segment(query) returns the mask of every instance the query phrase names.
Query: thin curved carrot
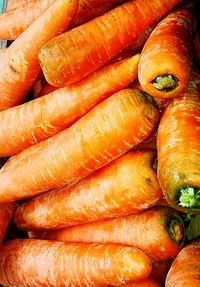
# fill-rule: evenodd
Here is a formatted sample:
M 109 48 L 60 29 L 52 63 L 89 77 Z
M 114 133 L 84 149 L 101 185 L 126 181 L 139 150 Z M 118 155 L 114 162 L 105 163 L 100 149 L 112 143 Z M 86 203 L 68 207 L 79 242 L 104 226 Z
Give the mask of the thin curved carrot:
M 93 286 L 106 287 L 109 285 L 118 285 L 122 283 L 135 282 L 145 279 L 150 275 L 152 268 L 149 258 L 141 251 L 132 247 L 122 246 L 115 244 L 68 244 L 61 242 L 39 240 L 23 239 L 25 240 L 16 239 L 3 244 L 0 250 L 0 284 L 7 287 L 20 286 L 28 287 L 33 286 L 42 287 L 47 286 L 66 287 L 70 286 L 89 287 Z
M 28 92 L 41 73 L 40 66 L 38 60 L 38 51 L 44 43 L 67 28 L 76 12 L 78 5 L 78 0 L 56 0 L 42 13 L 40 17 L 33 22 L 6 50 L 6 51 L 1 58 L 0 81 L 0 89 L 1 93 L 0 102 L 0 111 L 16 105 L 22 103 Z
M 119 158 L 108 165 L 69 188 L 69 187 L 48 192 L 18 207 L 14 216 L 14 222 L 19 228 L 28 230 L 64 228 L 69 226 L 102 220 L 108 218 L 117 217 L 135 213 L 148 208 L 154 205 L 162 195 L 157 179 L 157 176 L 153 168 L 154 159 L 156 155 L 154 151 L 146 150 L 140 151 L 130 152 Z
M 14 211 L 15 205 L 15 203 L 8 203 L 6 204 L 1 204 L 0 207 L 0 245 L 2 242 L 6 232 L 12 216 Z
M 50 40 L 40 49 L 39 56 L 39 60 L 47 82 L 54 86 L 60 87 L 79 81 L 104 65 L 113 57 L 125 49 L 129 43 L 137 38 L 141 32 L 167 13 L 173 7 L 181 1 L 179 0 L 156 0 L 158 1 L 152 0 L 147 1 L 141 0 L 133 0 L 117 7 L 104 15 L 100 16 L 89 22 L 73 29 L 61 35 Z
M 143 48 L 139 65 L 138 78 L 143 89 L 149 94 L 156 98 L 172 98 L 181 94 L 186 88 L 189 82 L 191 70 L 192 58 L 192 41 L 195 25 L 195 18 L 193 13 L 193 9 L 180 9 L 172 12 L 158 24 L 149 37 Z
M 62 230 L 41 231 L 29 232 L 29 236 L 36 238 L 41 238 L 69 242 L 86 242 L 115 243 L 124 244 L 136 247 L 142 250 L 150 257 L 152 261 L 158 261 L 171 259 L 177 255 L 183 247 L 185 234 L 184 229 L 184 224 L 179 214 L 173 208 L 159 206 L 155 206 L 142 212 L 124 217 L 109 219 L 102 221 L 90 223 L 69 227 Z
M 152 104 L 150 98 L 138 90 L 125 89 L 116 93 L 97 106 L 69 128 L 50 138 L 40 144 L 38 149 L 36 144 L 36 151 L 34 154 L 34 148 L 25 151 L 26 156 L 16 156 L 12 167 L 6 170 L 2 170 L 0 174 L 0 202 L 6 202 L 29 197 L 37 194 L 57 187 L 64 186 L 85 177 L 122 155 L 148 136 L 153 132 L 158 121 L 159 115 L 158 111 Z M 18 162 L 18 157 L 22 159 Z
M 9 156 L 17 153 L 28 147 L 48 138 L 65 129 L 71 125 L 82 116 L 98 104 L 116 92 L 128 86 L 130 82 L 136 78 L 139 59 L 140 55 L 139 54 L 131 58 L 126 59 L 115 64 L 106 66 L 86 78 L 78 83 L 61 89 L 58 89 L 44 97 L 39 98 L 19 106 L 7 110 L 0 113 L 0 121 L 1 125 L 0 130 L 0 139 L 1 143 L 0 148 L 0 156 Z M 11 121 L 13 124 L 9 125 Z
M 165 284 L 166 287 L 172 287 L 170 286 L 179 287 L 186 286 L 195 287 L 199 286 L 200 282 L 200 265 L 199 267 L 200 259 L 200 241 L 197 241 L 185 247 L 178 255 L 173 262 L 167 276 Z
M 161 287 L 161 284 L 155 279 L 153 277 L 149 277 L 149 278 L 135 283 L 131 283 L 123 285 L 120 286 L 122 287 Z

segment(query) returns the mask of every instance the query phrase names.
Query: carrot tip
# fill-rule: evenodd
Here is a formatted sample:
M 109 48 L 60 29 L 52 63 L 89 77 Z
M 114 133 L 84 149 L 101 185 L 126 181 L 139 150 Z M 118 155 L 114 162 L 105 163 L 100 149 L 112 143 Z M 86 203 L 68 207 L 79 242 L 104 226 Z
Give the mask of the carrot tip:
M 157 90 L 169 92 L 170 90 L 170 92 L 174 90 L 178 87 L 178 80 L 175 76 L 171 75 L 159 75 L 161 76 L 157 76 L 152 82 L 153 85 Z
M 179 205 L 186 208 L 196 208 L 200 207 L 200 189 L 199 189 L 192 187 L 183 187 L 185 188 L 181 188 L 180 191 Z

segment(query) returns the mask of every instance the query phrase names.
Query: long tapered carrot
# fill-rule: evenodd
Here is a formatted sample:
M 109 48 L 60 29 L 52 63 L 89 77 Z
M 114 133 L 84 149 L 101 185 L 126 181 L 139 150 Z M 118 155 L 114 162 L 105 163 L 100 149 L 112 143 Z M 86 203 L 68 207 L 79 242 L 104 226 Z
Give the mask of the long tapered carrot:
M 43 12 L 41 16 L 30 25 L 6 50 L 6 51 L 1 58 L 0 81 L 0 90 L 1 94 L 0 101 L 0 111 L 19 104 L 23 101 L 29 90 L 40 74 L 40 66 L 38 60 L 38 52 L 43 44 L 54 36 L 62 32 L 70 23 L 77 10 L 78 4 L 78 0 L 56 0 Z
M 200 124 L 199 120 L 200 114 L 200 91 L 193 90 L 193 84 L 192 82 L 191 89 L 184 93 L 183 97 L 177 98 L 168 106 L 163 116 L 159 125 L 157 138 L 158 140 L 158 177 L 164 194 L 170 205 L 179 210 L 190 213 L 200 213 L 200 169 L 199 165 L 200 157 Z
M 68 244 L 61 242 L 47 241 L 26 239 L 28 240 L 18 240 L 6 242 L 0 249 L 0 284 L 9 287 L 18 287 L 22 286 L 27 287 L 33 286 L 42 287 L 46 286 L 57 287 L 66 287 L 70 286 L 89 287 L 93 286 L 98 287 L 106 287 L 109 285 L 118 285 L 122 283 L 135 282 L 145 279 L 149 276 L 152 268 L 149 258 L 140 250 L 130 247 L 113 244 L 102 245 L 100 244 Z
M 167 207 L 156 206 L 136 214 L 131 215 L 124 217 L 109 219 L 103 221 L 90 223 L 66 228 L 62 230 L 57 230 L 38 232 L 36 231 L 28 234 L 32 237 L 41 238 L 69 242 L 97 242 L 104 243 L 108 242 L 113 243 L 117 243 L 131 245 L 141 249 L 152 259 L 156 261 L 171 259 L 177 255 L 183 246 L 184 240 L 184 225 L 182 220 L 178 213 L 174 209 Z
M 54 38 L 48 42 L 40 49 L 39 56 L 40 63 L 47 81 L 54 86 L 62 87 L 63 86 L 80 80 L 89 74 L 93 72 L 105 64 L 109 60 L 124 49 L 132 41 L 136 39 L 143 30 L 154 23 L 157 19 L 161 17 L 177 4 L 181 0 L 160 1 L 162 0 L 149 0 L 148 2 L 144 0 L 132 0 L 89 22 L 73 29 L 59 36 Z
M 142 87 L 149 94 L 156 98 L 170 98 L 175 97 L 185 90 L 189 82 L 191 69 L 192 49 L 192 40 L 195 24 L 195 18 L 192 9 L 181 9 L 174 11 L 160 22 L 151 34 L 144 46 L 139 66 L 138 76 Z
M 148 277 L 150 278 L 143 280 L 139 282 L 126 284 L 125 285 L 121 285 L 121 287 L 161 287 L 161 285 L 157 280 L 152 277 Z
M 15 205 L 15 203 L 9 203 L 5 204 L 1 204 L 0 207 L 0 244 L 1 244 L 7 230 L 9 223 L 14 211 Z
M 0 156 L 11 155 L 15 154 L 26 148 L 52 136 L 64 129 L 68 127 L 99 103 L 114 93 L 128 86 L 130 82 L 134 80 L 137 76 L 137 69 L 140 56 L 139 54 L 133 57 L 105 67 L 76 84 L 57 90 L 45 96 L 16 107 L 4 111 L 0 113 L 0 141 L 2 141 L 0 148 Z M 14 123 L 10 126 L 10 122 Z
M 18 227 L 28 230 L 64 228 L 64 227 L 110 218 L 136 213 L 140 211 L 148 208 L 156 203 L 162 195 L 153 166 L 153 162 L 156 155 L 154 151 L 147 151 L 130 152 L 86 178 L 69 188 L 65 188 L 48 192 L 20 206 L 17 210 L 14 217 L 15 223 Z
M 12 168 L 5 170 L 0 173 L 0 202 L 5 202 L 29 197 L 48 190 L 74 182 L 82 178 L 87 176 L 120 156 L 129 150 L 148 136 L 153 132 L 157 124 L 159 116 L 158 110 L 153 106 L 149 97 L 145 94 L 138 90 L 125 89 L 116 93 L 97 106 L 69 128 L 39 144 L 39 150 L 36 144 L 36 151 L 34 154 L 34 147 L 29 150 L 25 151 L 27 157 L 23 156 L 21 160 Z
M 173 262 L 167 276 L 165 286 L 168 287 L 180 287 L 185 286 L 196 287 L 200 285 L 200 265 L 199 267 L 200 261 L 200 241 L 197 241 L 185 247 L 178 255 Z

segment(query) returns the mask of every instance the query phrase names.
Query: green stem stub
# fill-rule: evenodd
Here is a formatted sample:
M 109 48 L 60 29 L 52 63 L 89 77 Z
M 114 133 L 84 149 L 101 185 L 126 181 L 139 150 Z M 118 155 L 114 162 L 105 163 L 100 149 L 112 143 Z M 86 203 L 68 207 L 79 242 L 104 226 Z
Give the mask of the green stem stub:
M 178 205 L 189 209 L 190 208 L 200 208 L 200 189 L 192 187 L 182 187 L 179 191 L 179 201 Z
M 157 76 L 152 82 L 153 86 L 158 90 L 168 92 L 175 90 L 178 86 L 178 79 L 174 76 L 169 74 L 165 74 L 163 75 Z

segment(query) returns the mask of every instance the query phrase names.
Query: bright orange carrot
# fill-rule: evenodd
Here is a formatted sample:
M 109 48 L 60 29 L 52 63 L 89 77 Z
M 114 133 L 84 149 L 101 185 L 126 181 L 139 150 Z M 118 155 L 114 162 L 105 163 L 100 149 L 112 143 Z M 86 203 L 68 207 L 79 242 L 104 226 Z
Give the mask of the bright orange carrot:
M 0 114 L 0 121 L 1 125 L 0 132 L 0 141 L 2 141 L 0 148 L 0 156 L 11 155 L 15 154 L 26 148 L 52 136 L 71 125 L 82 116 L 99 103 L 121 89 L 127 87 L 137 76 L 137 69 L 140 55 L 137 55 L 133 57 L 105 67 L 94 73 L 78 83 L 55 91 L 46 96 L 2 112 Z M 10 122 L 14 123 L 10 126 Z
M 156 20 L 164 15 L 181 0 L 156 0 L 149 0 L 148 2 L 144 0 L 132 0 L 91 21 L 59 36 L 54 38 L 45 44 L 41 49 L 39 53 L 39 59 L 46 79 L 51 85 L 61 87 L 71 83 L 77 82 L 101 67 L 106 63 L 114 56 L 120 53 L 129 43 L 137 38 L 141 32 L 154 23 Z
M 32 85 L 37 79 L 41 72 L 38 60 L 38 52 L 41 46 L 47 41 L 67 28 L 76 12 L 78 5 L 78 0 L 56 0 L 50 5 L 48 9 L 23 32 L 6 50 L 1 59 L 0 80 L 0 89 L 1 93 L 0 102 L 0 110 L 3 110 L 21 103 L 24 99 Z
M 143 140 L 153 132 L 158 121 L 159 115 L 158 111 L 152 104 L 150 98 L 138 90 L 125 89 L 113 95 L 97 106 L 69 128 L 50 138 L 35 147 L 36 151 L 34 154 L 34 147 L 24 152 L 27 156 L 16 156 L 13 164 L 15 166 L 0 173 L 0 202 L 5 202 L 29 197 L 48 190 L 74 182 L 92 173 L 112 161 L 126 152 Z M 18 162 L 18 157 L 21 158 Z
M 0 205 L 0 245 L 4 237 L 6 232 L 11 218 L 15 207 L 15 204 L 13 203 L 7 203 L 9 204 L 4 204 Z
M 192 40 L 195 24 L 195 18 L 192 9 L 180 9 L 170 13 L 169 15 L 160 22 L 151 34 L 144 46 L 140 62 L 138 75 L 141 86 L 146 92 L 156 98 L 170 98 L 175 97 L 185 90 L 189 82 L 191 69 L 192 51 Z
M 149 278 L 135 283 L 131 283 L 123 285 L 120 286 L 122 287 L 161 287 L 161 284 L 155 279 L 153 277 L 149 277 Z
M 152 267 L 153 267 L 152 270 L 151 276 L 153 276 L 155 278 L 164 286 L 167 274 L 170 268 L 172 261 L 173 260 L 164 260 L 166 261 L 161 261 L 153 262 Z
M 184 286 L 195 287 L 200 286 L 200 241 L 197 241 L 185 247 L 178 255 L 173 262 L 167 276 L 165 286 L 168 287 L 180 287 Z
M 154 261 L 166 260 L 175 257 L 179 252 L 183 246 L 184 240 L 184 224 L 180 216 L 174 209 L 167 207 L 156 206 L 139 213 L 123 217 L 117 218 L 70 227 L 62 230 L 56 230 L 40 232 L 29 232 L 29 236 L 36 238 L 44 238 L 54 240 L 69 242 L 84 242 L 117 243 L 135 246 L 136 247 L 142 250 Z
M 148 208 L 156 203 L 162 195 L 153 166 L 155 155 L 155 151 L 147 151 L 130 152 L 74 185 L 70 188 L 65 188 L 48 192 L 20 206 L 17 210 L 14 217 L 15 223 L 18 227 L 28 230 L 64 228 L 65 227 L 104 219 L 122 216 L 135 213 Z
M 18 286 L 31 287 L 35 286 L 40 287 L 48 286 L 55 287 L 67 287 L 71 286 L 88 287 L 94 286 L 97 287 L 106 287 L 109 285 L 118 285 L 122 283 L 135 282 L 145 279 L 150 275 L 152 267 L 149 258 L 141 251 L 132 247 L 122 246 L 115 244 L 108 244 L 104 245 L 98 244 L 68 244 L 60 242 L 26 239 L 22 240 L 19 239 L 10 241 L 2 245 L 0 249 L 0 284 L 9 287 Z

